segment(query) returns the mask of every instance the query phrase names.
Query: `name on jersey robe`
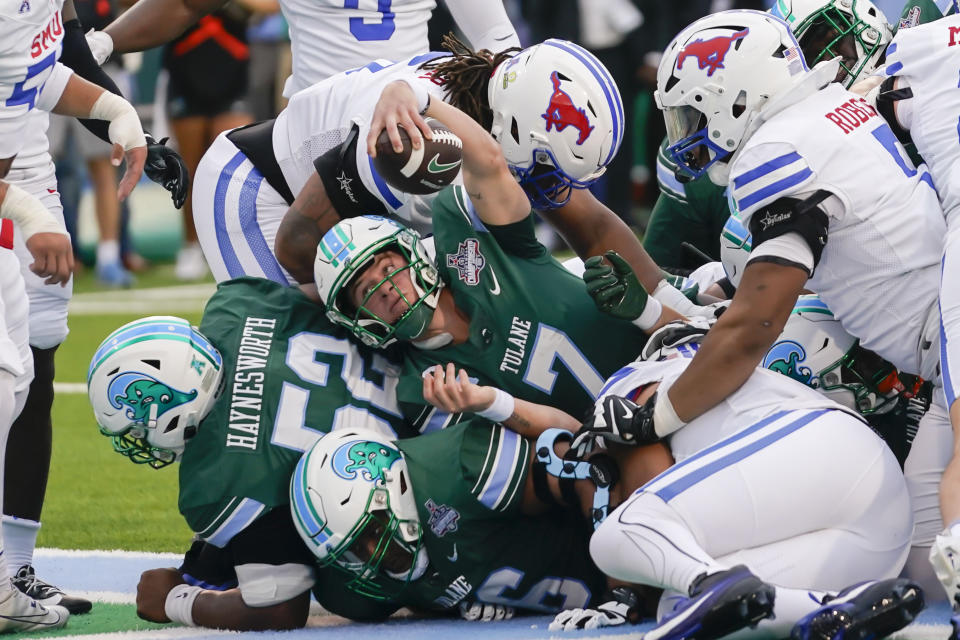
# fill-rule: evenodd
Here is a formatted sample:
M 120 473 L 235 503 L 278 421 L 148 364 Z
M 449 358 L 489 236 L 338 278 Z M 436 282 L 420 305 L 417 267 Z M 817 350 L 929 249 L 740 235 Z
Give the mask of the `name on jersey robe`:
M 237 355 L 237 363 L 231 383 L 230 413 L 225 445 L 229 447 L 256 450 L 258 446 L 265 374 L 274 334 L 276 319 L 268 318 L 246 317 Z

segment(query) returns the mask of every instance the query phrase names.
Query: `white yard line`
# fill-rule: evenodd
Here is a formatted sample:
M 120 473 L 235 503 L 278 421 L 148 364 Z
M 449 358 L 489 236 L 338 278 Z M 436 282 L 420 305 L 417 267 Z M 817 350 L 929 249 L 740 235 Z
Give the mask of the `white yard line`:
M 118 314 L 135 313 L 170 313 L 200 311 L 216 290 L 216 285 L 211 283 L 126 290 L 83 293 L 74 295 L 68 306 L 68 313 L 76 315 Z

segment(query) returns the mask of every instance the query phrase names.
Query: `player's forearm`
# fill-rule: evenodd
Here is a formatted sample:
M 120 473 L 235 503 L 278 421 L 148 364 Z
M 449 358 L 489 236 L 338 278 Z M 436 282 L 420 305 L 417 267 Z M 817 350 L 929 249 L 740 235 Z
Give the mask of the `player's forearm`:
M 161 45 L 173 40 L 201 18 L 225 4 L 223 0 L 141 0 L 103 30 L 113 39 L 113 51 L 117 53 L 140 51 Z
M 597 255 L 602 255 L 608 250 L 615 250 L 629 263 L 646 290 L 651 293 L 655 290 L 661 278 L 660 269 L 643 248 L 633 231 L 613 212 L 599 201 L 587 190 L 574 190 L 568 205 L 547 214 L 547 218 L 558 230 L 578 255 L 584 259 Z
M 668 397 L 678 417 L 686 423 L 711 409 L 737 390 L 749 377 L 782 331 L 797 298 L 807 280 L 807 273 L 803 269 L 766 262 L 750 263 L 730 306 L 707 335 L 692 362 L 668 390 Z
M 503 424 L 525 438 L 535 441 L 543 431 L 552 428 L 559 428 L 574 432 L 581 426 L 580 421 L 561 410 L 549 406 L 516 399 L 513 413 Z
M 243 601 L 239 587 L 222 592 L 206 590 L 195 600 L 193 607 L 193 620 L 198 626 L 241 631 L 287 630 L 302 628 L 306 623 L 309 608 L 310 592 L 308 591 L 288 601 L 265 607 L 250 607 Z
M 275 252 L 279 262 L 298 282 L 304 284 L 313 282 L 313 265 L 316 255 L 317 246 L 325 233 L 341 219 L 327 195 L 322 180 L 316 175 L 312 175 L 308 180 L 283 218 L 275 239 Z
M 425 115 L 436 118 L 442 122 L 462 139 L 462 173 L 465 187 L 481 219 L 485 222 L 495 225 L 504 225 L 519 221 L 529 215 L 530 209 L 526 196 L 511 174 L 498 144 L 486 130 L 461 111 L 439 100 L 431 100 Z

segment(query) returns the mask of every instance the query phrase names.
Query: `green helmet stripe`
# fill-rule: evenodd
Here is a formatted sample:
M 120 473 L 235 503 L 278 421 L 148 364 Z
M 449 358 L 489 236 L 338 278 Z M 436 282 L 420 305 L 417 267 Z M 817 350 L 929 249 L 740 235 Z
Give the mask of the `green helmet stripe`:
M 92 367 L 88 376 L 88 384 L 99 367 L 115 352 L 125 347 L 141 342 L 153 340 L 178 341 L 188 343 L 192 345 L 193 341 L 185 336 L 170 334 L 153 334 L 151 335 L 136 337 L 118 344 L 113 347 Z M 194 348 L 193 351 L 201 354 L 217 371 L 221 366 L 213 360 L 206 352 L 200 349 Z

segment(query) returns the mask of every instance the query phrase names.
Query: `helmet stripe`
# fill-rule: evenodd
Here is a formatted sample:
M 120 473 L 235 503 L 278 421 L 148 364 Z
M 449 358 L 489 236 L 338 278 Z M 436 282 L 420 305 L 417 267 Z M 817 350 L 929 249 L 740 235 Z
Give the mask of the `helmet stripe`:
M 177 339 L 189 341 L 218 368 L 222 366 L 222 359 L 219 353 L 202 335 L 195 331 L 189 323 L 181 319 L 173 319 L 165 320 L 148 320 L 124 327 L 110 335 L 104 342 L 93 356 L 87 376 L 88 380 L 106 357 L 113 353 L 119 347 L 134 341 L 138 342 L 144 339 Z
M 593 55 L 580 47 L 571 43 L 554 39 L 548 39 L 543 44 L 558 48 L 574 56 L 588 68 L 600 84 L 605 96 L 612 114 L 613 134 L 614 143 L 611 147 L 607 157 L 604 161 L 604 165 L 609 163 L 618 150 L 622 141 L 623 131 L 623 110 L 622 103 L 617 86 L 607 70 L 598 63 Z

